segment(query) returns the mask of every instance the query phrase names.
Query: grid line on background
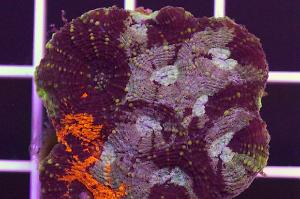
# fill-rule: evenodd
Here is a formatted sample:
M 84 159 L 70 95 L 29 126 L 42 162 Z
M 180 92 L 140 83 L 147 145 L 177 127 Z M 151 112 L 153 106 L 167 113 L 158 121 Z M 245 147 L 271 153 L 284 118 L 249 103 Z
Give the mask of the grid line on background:
M 29 160 L 0 160 L 0 171 L 3 172 L 31 172 L 31 161 Z
M 32 112 L 31 117 L 32 115 L 31 130 L 31 162 L 30 185 L 30 199 L 40 199 L 40 186 L 38 164 L 39 166 L 37 151 L 40 145 L 39 140 L 40 142 L 40 137 L 42 129 L 42 104 L 37 94 L 34 79 L 32 79 Z M 46 0 L 34 0 L 34 28 L 33 53 L 32 51 L 33 57 L 33 64 L 32 69 L 34 70 L 36 66 L 37 66 L 44 55 L 44 51 L 46 32 Z
M 224 17 L 225 15 L 225 0 L 214 0 L 214 17 L 218 18 L 219 17 Z
M 124 8 L 127 10 L 134 10 L 136 6 L 136 0 L 125 0 L 124 3 Z
M 40 198 L 40 186 L 38 176 L 38 159 L 36 151 L 39 146 L 38 139 L 41 132 L 42 122 L 42 104 L 36 93 L 36 88 L 33 80 L 33 76 L 35 68 L 39 63 L 44 54 L 45 34 L 46 22 L 45 24 L 46 14 L 46 0 L 34 0 L 34 30 L 33 61 L 33 65 L 0 65 L 0 78 L 23 78 L 32 79 L 32 117 L 31 142 L 36 144 L 31 147 L 31 160 L 0 160 L 0 172 L 30 172 L 30 199 L 36 199 Z M 300 179 L 300 167 L 267 166 L 264 170 L 265 175 L 260 175 L 257 177 L 284 178 L 296 178 Z M 276 71 L 271 71 L 269 74 L 268 83 L 300 83 L 300 72 Z M 225 8 L 226 0 L 214 0 L 214 17 L 225 17 Z M 128 10 L 134 10 L 136 6 L 136 0 L 124 0 L 124 8 Z
M 0 78 L 28 78 L 28 79 L 33 77 L 33 66 L 29 65 L 0 65 L 1 70 L 0 71 Z
M 34 71 L 34 67 L 32 66 L 25 66 L 21 65 L 19 66 L 11 65 L 13 66 L 4 65 L 0 65 L 1 70 L 0 71 L 0 78 L 25 78 L 29 79 L 33 78 Z M 270 71 L 269 74 L 268 83 L 300 83 L 300 72 L 279 71 Z

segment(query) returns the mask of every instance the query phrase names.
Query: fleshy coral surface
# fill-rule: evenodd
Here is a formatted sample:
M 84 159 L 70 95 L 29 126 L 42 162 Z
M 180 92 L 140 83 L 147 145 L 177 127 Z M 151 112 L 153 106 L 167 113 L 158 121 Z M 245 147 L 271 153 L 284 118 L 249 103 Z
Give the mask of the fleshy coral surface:
M 37 68 L 35 76 L 38 92 L 42 99 L 55 130 L 58 143 L 53 148 L 48 156 L 41 161 L 40 172 L 43 198 L 80 198 L 113 199 L 129 198 L 138 199 L 189 199 L 211 199 L 232 198 L 247 188 L 256 176 L 267 164 L 270 138 L 265 124 L 260 117 L 261 100 L 268 75 L 268 66 L 259 40 L 242 26 L 227 18 L 196 18 L 182 8 L 166 7 L 154 12 L 147 10 L 126 11 L 115 7 L 92 10 L 66 24 L 56 32 L 46 46 L 46 54 Z

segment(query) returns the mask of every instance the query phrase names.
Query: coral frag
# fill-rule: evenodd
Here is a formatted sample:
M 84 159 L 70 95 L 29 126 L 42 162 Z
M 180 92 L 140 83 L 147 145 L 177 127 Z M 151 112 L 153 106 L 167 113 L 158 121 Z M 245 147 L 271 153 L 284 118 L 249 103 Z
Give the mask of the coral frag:
M 58 142 L 47 157 L 42 160 L 40 170 L 43 198 L 80 198 L 113 199 L 129 198 L 136 199 L 186 199 L 190 198 L 210 199 L 233 198 L 247 188 L 256 176 L 267 165 L 270 136 L 259 114 L 263 94 L 268 74 L 268 66 L 259 40 L 242 26 L 227 18 L 196 18 L 182 8 L 166 7 L 154 12 L 142 9 L 127 11 L 115 7 L 92 10 L 66 24 L 56 32 L 46 46 L 46 54 L 36 71 L 35 78 L 39 93 L 55 129 Z

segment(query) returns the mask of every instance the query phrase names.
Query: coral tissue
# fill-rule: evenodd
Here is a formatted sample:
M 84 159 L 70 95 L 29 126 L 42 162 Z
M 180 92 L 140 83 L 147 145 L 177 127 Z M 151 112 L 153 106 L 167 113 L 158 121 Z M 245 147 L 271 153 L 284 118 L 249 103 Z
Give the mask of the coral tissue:
M 42 194 L 44 199 L 72 198 L 119 199 L 123 198 L 134 199 L 220 199 L 233 198 L 246 189 L 267 164 L 270 138 L 265 124 L 260 117 L 261 100 L 268 75 L 268 66 L 259 39 L 229 18 L 197 18 L 182 8 L 166 7 L 154 12 L 147 10 L 128 11 L 115 7 L 92 10 L 67 23 L 53 34 L 52 39 L 46 44 L 46 53 L 36 71 L 35 76 L 38 92 L 43 101 L 56 133 L 57 143 L 41 162 L 40 177 L 42 184 Z

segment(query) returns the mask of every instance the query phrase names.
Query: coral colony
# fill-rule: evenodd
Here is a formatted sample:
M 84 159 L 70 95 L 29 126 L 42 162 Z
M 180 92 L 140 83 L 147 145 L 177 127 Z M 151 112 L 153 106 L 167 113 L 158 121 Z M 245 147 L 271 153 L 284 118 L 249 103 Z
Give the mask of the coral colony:
M 52 39 L 46 44 L 46 54 L 36 71 L 35 78 L 39 94 L 45 106 L 56 133 L 57 143 L 41 162 L 40 169 L 40 177 L 42 184 L 42 194 L 44 199 L 73 198 L 120 199 L 226 199 L 235 197 L 246 189 L 267 164 L 270 138 L 265 124 L 260 117 L 261 100 L 268 75 L 268 66 L 259 39 L 229 18 L 196 18 L 182 8 L 166 7 L 154 12 L 140 8 L 135 11 L 128 11 L 115 7 L 92 10 L 67 23 L 53 34 Z

